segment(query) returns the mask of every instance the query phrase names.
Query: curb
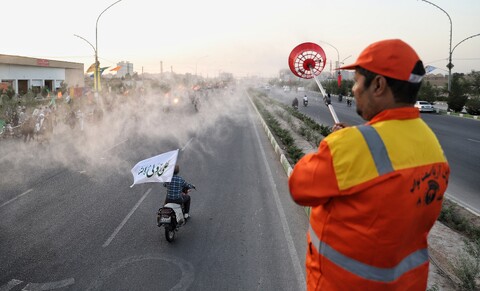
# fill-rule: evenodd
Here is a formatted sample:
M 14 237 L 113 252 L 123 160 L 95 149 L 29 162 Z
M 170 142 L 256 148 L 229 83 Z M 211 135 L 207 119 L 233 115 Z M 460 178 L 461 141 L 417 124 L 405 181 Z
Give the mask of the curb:
M 276 141 L 274 137 L 263 118 L 258 110 L 258 109 L 252 100 L 249 94 L 245 91 L 246 94 L 253 107 L 257 113 L 259 118 L 266 133 L 275 151 L 279 156 L 280 158 L 280 162 L 288 178 L 291 174 L 293 170 L 292 166 L 290 164 L 287 159 L 282 150 Z M 309 217 L 311 211 L 310 207 L 303 207 L 308 217 Z
M 253 107 L 257 113 L 261 121 L 263 127 L 273 147 L 275 152 L 279 155 L 280 159 L 280 161 L 284 170 L 287 175 L 287 177 L 290 177 L 290 175 L 293 170 L 282 150 L 276 141 L 274 137 L 263 118 L 258 110 L 247 91 L 246 93 Z
M 471 115 L 467 113 L 458 113 L 450 111 L 444 109 L 436 108 L 434 106 L 435 111 L 432 113 L 435 113 L 439 115 L 445 115 L 457 117 L 465 118 L 467 119 L 480 120 L 479 115 Z

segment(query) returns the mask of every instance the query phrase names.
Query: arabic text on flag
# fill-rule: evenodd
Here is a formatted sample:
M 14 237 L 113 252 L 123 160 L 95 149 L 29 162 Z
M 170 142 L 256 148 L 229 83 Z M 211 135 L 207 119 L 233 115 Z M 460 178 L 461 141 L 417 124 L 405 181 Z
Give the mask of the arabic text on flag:
M 133 184 L 129 187 L 132 187 L 136 184 L 158 182 L 170 182 L 172 178 L 174 170 L 175 165 L 177 160 L 179 149 L 168 152 L 143 160 L 139 162 L 132 168 L 131 173 L 133 174 L 134 180 Z

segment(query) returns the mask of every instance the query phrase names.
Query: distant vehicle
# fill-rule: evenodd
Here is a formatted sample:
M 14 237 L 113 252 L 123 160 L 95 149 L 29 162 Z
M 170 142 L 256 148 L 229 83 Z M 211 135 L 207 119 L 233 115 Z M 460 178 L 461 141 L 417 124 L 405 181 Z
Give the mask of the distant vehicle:
M 414 106 L 419 109 L 420 112 L 433 112 L 435 110 L 433 106 L 429 102 L 425 101 L 416 101 L 415 105 Z
M 290 92 L 291 91 L 290 87 L 285 85 L 284 87 L 283 85 L 283 91 L 286 92 Z
M 300 92 L 305 92 L 305 87 L 298 87 L 297 91 Z

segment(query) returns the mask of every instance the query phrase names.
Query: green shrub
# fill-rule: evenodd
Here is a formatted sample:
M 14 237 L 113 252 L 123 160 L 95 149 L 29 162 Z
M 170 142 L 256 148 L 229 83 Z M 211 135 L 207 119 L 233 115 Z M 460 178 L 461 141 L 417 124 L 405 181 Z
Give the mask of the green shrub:
M 15 95 L 15 90 L 11 87 L 13 86 L 8 86 L 8 87 L 2 94 L 3 96 L 3 94 L 7 96 L 10 101 Z
M 460 286 L 460 290 L 471 291 L 479 290 L 476 282 L 479 272 L 480 274 L 480 257 L 478 254 L 480 251 L 480 240 L 475 247 L 470 242 L 466 242 L 466 246 L 464 252 L 459 255 L 453 265 L 453 271 L 460 281 L 459 288 Z
M 440 221 L 451 228 L 465 235 L 471 239 L 475 240 L 480 239 L 480 227 L 476 226 L 474 223 L 470 223 L 466 217 L 462 216 L 457 205 L 453 203 L 446 200 L 443 205 L 441 212 L 438 219 Z
M 480 115 L 480 98 L 478 97 L 472 97 L 465 103 L 467 113 L 473 115 Z
M 292 164 L 296 164 L 300 158 L 304 155 L 303 151 L 294 144 L 294 140 L 289 131 L 286 129 L 281 128 L 280 124 L 270 112 L 266 110 L 259 100 L 255 97 L 254 103 L 274 136 L 276 136 L 279 140 L 281 145 L 283 145 L 286 151 L 286 155 L 288 160 L 292 162 Z
M 295 146 L 290 146 L 287 151 L 294 165 L 295 164 L 304 156 L 304 155 L 303 151 L 297 147 Z
M 303 122 L 305 122 L 303 123 L 314 131 L 319 132 L 322 136 L 327 136 L 332 132 L 331 127 L 326 126 L 319 124 L 314 120 L 310 117 L 296 110 L 285 104 L 281 103 L 276 104 L 282 107 L 292 115 Z

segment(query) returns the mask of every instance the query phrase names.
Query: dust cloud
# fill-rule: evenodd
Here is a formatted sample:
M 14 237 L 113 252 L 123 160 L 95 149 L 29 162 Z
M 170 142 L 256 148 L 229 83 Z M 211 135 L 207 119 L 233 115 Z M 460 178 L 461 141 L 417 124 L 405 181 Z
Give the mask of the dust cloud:
M 24 174 L 41 177 L 41 171 L 50 170 L 54 173 L 60 171 L 80 171 L 86 168 L 94 170 L 108 164 L 109 169 L 115 169 L 125 175 L 138 161 L 133 162 L 120 155 L 112 154 L 117 148 L 128 142 L 141 143 L 145 139 L 148 143 L 156 142 L 171 146 L 170 150 L 185 146 L 192 140 L 208 131 L 209 138 L 220 141 L 227 138 L 221 122 L 224 117 L 241 122 L 245 117 L 245 97 L 243 89 L 234 85 L 224 88 L 205 88 L 194 90 L 177 85 L 167 93 L 149 88 L 134 94 L 109 94 L 88 102 L 87 97 L 83 96 L 84 100 L 74 99 L 72 103 L 58 102 L 53 131 L 50 135 L 36 136 L 34 140 L 24 142 L 23 137 L 0 139 L 0 186 L 12 189 L 22 182 Z M 213 156 L 214 151 L 197 142 L 194 147 L 189 147 L 189 151 L 196 151 Z M 75 111 L 75 126 L 70 128 L 68 115 Z M 162 152 L 146 153 L 144 159 Z

